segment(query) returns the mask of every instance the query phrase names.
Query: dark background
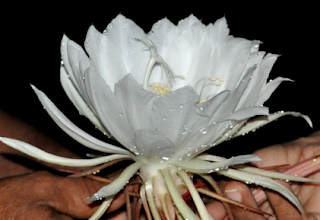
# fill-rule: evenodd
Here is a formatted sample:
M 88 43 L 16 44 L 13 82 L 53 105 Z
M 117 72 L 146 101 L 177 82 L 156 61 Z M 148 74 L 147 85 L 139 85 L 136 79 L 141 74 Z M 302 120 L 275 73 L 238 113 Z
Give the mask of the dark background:
M 230 2 L 225 4 L 205 3 L 198 1 L 191 4 L 181 3 L 176 6 L 170 3 L 156 1 L 143 4 L 121 2 L 121 6 L 105 2 L 96 3 L 88 2 L 84 5 L 49 4 L 41 5 L 37 4 L 15 5 L 7 8 L 9 16 L 2 20 L 2 59 L 0 97 L 1 95 L 0 108 L 32 124 L 70 148 L 78 145 L 60 130 L 42 108 L 29 85 L 31 83 L 46 93 L 61 110 L 73 121 L 89 132 L 103 138 L 84 117 L 80 116 L 66 97 L 60 85 L 59 79 L 60 57 L 60 43 L 63 33 L 82 46 L 89 26 L 93 23 L 99 31 L 103 31 L 110 21 L 120 13 L 133 20 L 147 32 L 155 22 L 165 17 L 176 24 L 179 20 L 188 16 L 192 13 L 206 24 L 211 23 L 222 16 L 226 16 L 232 35 L 252 40 L 256 39 L 264 42 L 260 49 L 272 53 L 281 54 L 270 75 L 270 80 L 279 76 L 294 79 L 294 83 L 285 82 L 278 88 L 269 101 L 264 105 L 270 107 L 270 113 L 281 110 L 288 111 L 297 111 L 310 116 L 314 124 L 314 129 L 309 128 L 303 119 L 287 116 L 243 137 L 229 141 L 214 149 L 219 155 L 241 154 L 248 153 L 258 148 L 295 139 L 309 134 L 320 129 L 319 104 L 319 49 L 317 32 L 319 17 L 314 13 L 316 6 L 308 4 L 290 5 L 281 6 L 277 4 L 247 4 L 235 5 Z

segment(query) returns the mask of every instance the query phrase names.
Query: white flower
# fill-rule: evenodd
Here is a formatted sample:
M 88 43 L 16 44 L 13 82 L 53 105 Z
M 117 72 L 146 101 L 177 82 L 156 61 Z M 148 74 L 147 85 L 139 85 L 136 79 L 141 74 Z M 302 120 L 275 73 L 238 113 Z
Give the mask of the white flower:
M 96 193 L 91 199 L 110 198 L 121 190 L 134 173 L 139 170 L 145 187 L 147 197 L 161 199 L 166 192 L 170 194 L 178 209 L 185 218 L 196 219 L 196 215 L 187 207 L 176 192 L 175 185 L 184 184 L 192 191 L 185 177 L 185 171 L 201 174 L 215 172 L 244 181 L 249 178 L 251 182 L 280 191 L 298 207 L 301 208 L 294 195 L 270 179 L 227 168 L 230 166 L 260 160 L 257 156 L 251 155 L 238 156 L 226 160 L 217 157 L 197 156 L 215 145 L 233 137 L 246 133 L 284 115 L 302 116 L 311 124 L 309 117 L 294 113 L 279 112 L 269 116 L 268 108 L 263 105 L 281 82 L 290 80 L 280 77 L 267 83 L 269 73 L 278 56 L 259 51 L 259 41 L 252 41 L 231 36 L 224 17 L 206 26 L 192 15 L 182 21 L 176 26 L 167 19 L 163 19 L 154 24 L 152 30 L 147 34 L 131 20 L 119 14 L 107 27 L 104 33 L 98 32 L 94 26 L 90 26 L 85 42 L 85 51 L 77 44 L 64 36 L 61 45 L 61 51 L 63 63 L 61 67 L 61 83 L 68 96 L 78 110 L 84 115 L 99 129 L 110 137 L 114 137 L 124 148 L 117 147 L 101 141 L 89 135 L 68 120 L 42 92 L 33 87 L 44 107 L 55 122 L 68 134 L 83 145 L 110 155 L 92 159 L 74 160 L 51 155 L 25 143 L 7 138 L 2 138 L 3 142 L 25 153 L 45 161 L 67 166 L 91 166 L 122 158 L 130 158 L 136 162 L 125 169 L 119 178 Z M 202 203 L 193 192 L 199 214 L 202 219 L 210 219 Z M 159 219 L 158 215 L 151 198 L 149 205 L 154 218 Z M 156 191 L 152 189 L 154 180 L 161 180 Z M 264 115 L 251 122 L 244 124 L 251 118 L 258 115 Z

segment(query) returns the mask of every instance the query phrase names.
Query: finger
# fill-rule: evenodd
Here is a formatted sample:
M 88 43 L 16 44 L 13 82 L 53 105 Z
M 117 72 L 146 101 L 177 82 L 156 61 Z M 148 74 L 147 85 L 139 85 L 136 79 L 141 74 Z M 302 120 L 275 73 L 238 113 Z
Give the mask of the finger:
M 236 181 L 230 181 L 225 185 L 224 190 L 226 196 L 231 199 L 241 203 L 247 206 L 257 209 L 259 209 L 259 208 L 251 192 L 251 191 L 246 184 Z M 263 216 L 259 214 L 248 211 L 234 205 L 230 205 L 231 210 L 235 219 L 236 220 L 264 220 L 267 219 Z
M 101 202 L 92 202 L 86 198 L 91 196 L 106 184 L 87 178 L 70 178 L 55 176 L 51 174 L 45 174 L 42 181 L 47 183 L 46 189 L 43 189 L 43 197 L 49 199 L 44 202 L 58 212 L 76 218 L 89 218 L 98 208 Z
M 268 190 L 266 190 L 266 192 L 267 198 L 278 220 L 286 219 L 295 220 L 301 220 L 302 218 L 301 214 L 295 206 L 285 198 L 279 194 L 279 193 Z M 289 184 L 282 181 L 281 182 L 282 186 L 283 185 L 290 190 L 291 190 L 291 188 Z
M 224 208 L 224 207 L 221 202 L 215 201 L 212 202 L 206 205 L 206 207 L 209 213 L 214 220 L 223 220 L 227 213 L 226 212 Z

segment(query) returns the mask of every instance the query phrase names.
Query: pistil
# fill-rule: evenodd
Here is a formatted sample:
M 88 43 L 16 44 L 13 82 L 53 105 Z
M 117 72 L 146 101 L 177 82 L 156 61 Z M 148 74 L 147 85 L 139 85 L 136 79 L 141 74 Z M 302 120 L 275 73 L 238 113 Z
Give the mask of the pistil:
M 150 51 L 150 59 L 147 65 L 147 67 L 145 73 L 143 84 L 143 89 L 147 90 L 149 87 L 149 80 L 153 69 L 156 65 L 160 65 L 166 74 L 168 81 L 168 86 L 160 86 L 160 83 L 155 83 L 151 88 L 155 90 L 160 90 L 159 95 L 162 95 L 168 92 L 172 86 L 175 80 L 175 77 L 173 72 L 170 67 L 158 53 L 157 48 L 152 42 L 151 40 L 144 38 L 135 38 L 136 40 L 141 42 L 147 46 L 149 51 Z

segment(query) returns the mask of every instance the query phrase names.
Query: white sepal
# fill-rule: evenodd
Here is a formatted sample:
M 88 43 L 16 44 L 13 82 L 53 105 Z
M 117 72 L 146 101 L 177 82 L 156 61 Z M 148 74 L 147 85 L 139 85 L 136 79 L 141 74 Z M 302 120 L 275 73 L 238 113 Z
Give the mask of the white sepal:
M 227 169 L 229 170 L 224 170 L 219 172 L 219 174 L 221 174 L 230 178 L 244 182 L 248 184 L 254 184 L 262 186 L 262 187 L 271 189 L 278 192 L 285 197 L 297 207 L 302 214 L 303 210 L 298 199 L 297 198 L 292 192 L 282 185 L 274 180 L 271 179 L 267 177 L 261 176 L 254 174 L 248 173 L 241 171 L 233 169 Z
M 119 159 L 124 158 L 131 158 L 130 156 L 124 155 L 115 154 L 91 159 L 72 159 L 54 155 L 46 152 L 42 150 L 27 143 L 14 139 L 2 137 L 1 136 L 0 141 L 1 141 L 6 144 L 17 150 L 18 150 L 30 156 L 49 163 L 72 167 L 82 167 L 93 166 L 105 163 L 110 161 Z
M 285 112 L 281 111 L 269 115 L 267 116 L 263 116 L 249 120 L 245 125 L 240 128 L 238 132 L 233 135 L 233 138 L 236 137 L 247 134 L 248 132 L 253 131 L 275 120 L 283 116 L 289 115 L 297 117 L 301 117 L 306 120 L 310 127 L 312 127 L 312 123 L 309 117 L 300 113 L 296 112 Z

